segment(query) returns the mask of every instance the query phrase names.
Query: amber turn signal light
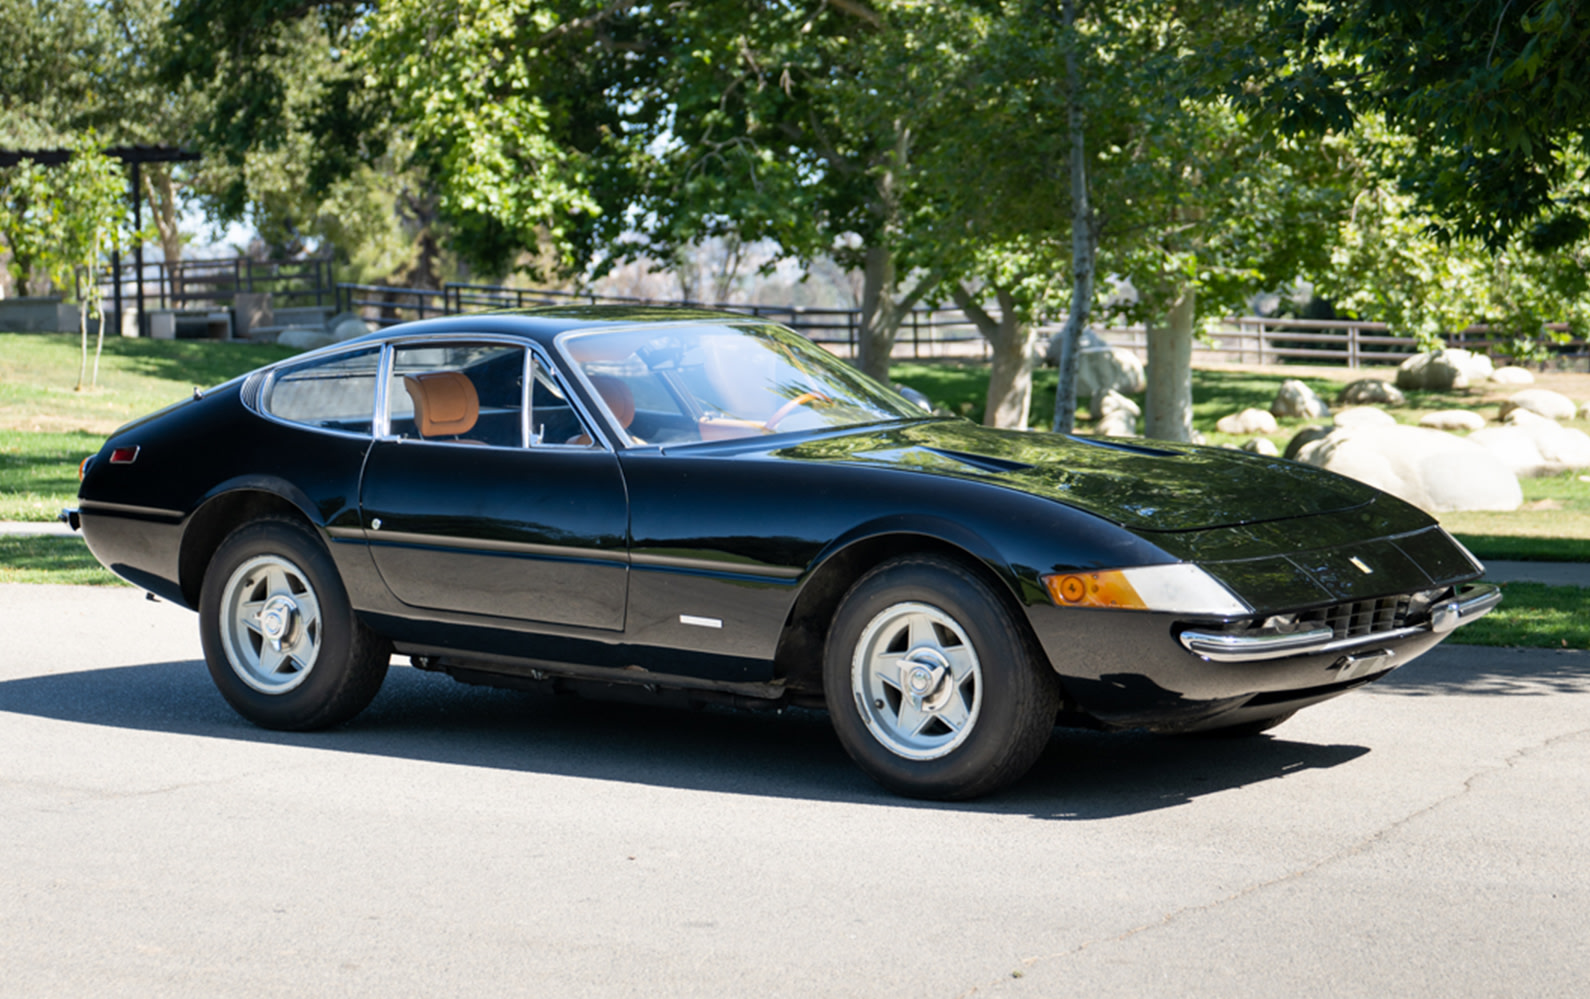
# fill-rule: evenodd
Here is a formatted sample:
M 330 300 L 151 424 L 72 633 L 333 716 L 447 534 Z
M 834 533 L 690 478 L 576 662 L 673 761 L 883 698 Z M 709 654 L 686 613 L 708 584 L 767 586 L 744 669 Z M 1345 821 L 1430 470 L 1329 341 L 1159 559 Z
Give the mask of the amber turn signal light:
M 1043 577 L 1053 603 L 1064 606 L 1141 609 L 1147 609 L 1145 603 L 1121 571 L 1104 571 L 1055 575 Z
M 1221 583 L 1198 566 L 1188 563 L 1167 563 L 1123 569 L 1063 572 L 1043 576 L 1042 581 L 1053 603 L 1063 607 L 1135 609 L 1227 617 L 1248 613 L 1252 609 Z

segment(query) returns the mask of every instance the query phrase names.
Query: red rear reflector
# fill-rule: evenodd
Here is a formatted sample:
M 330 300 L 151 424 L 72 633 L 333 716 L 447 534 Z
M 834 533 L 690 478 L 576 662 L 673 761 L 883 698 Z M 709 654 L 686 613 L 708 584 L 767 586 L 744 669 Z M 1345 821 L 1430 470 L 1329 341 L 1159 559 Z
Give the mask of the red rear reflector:
M 141 448 L 135 445 L 130 447 L 119 447 L 113 450 L 110 456 L 109 460 L 111 464 L 130 464 L 134 462 L 138 456 Z

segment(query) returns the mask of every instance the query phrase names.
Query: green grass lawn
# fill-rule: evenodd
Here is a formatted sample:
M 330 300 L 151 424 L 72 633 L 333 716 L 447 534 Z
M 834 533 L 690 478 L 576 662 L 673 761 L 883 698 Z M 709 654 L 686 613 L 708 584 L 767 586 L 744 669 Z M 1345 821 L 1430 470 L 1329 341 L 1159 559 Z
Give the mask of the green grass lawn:
M 1514 582 L 1501 584 L 1504 594 L 1503 602 L 1495 611 L 1457 630 L 1449 641 L 1471 645 L 1590 650 L 1590 589 L 1570 586 L 1552 586 L 1536 583 Z
M 99 564 L 80 537 L 40 536 L 0 536 L 0 583 L 43 583 L 89 585 L 128 585 Z
M 196 387 L 208 387 L 294 353 L 291 348 L 216 341 L 161 341 L 115 337 L 105 340 L 98 386 L 75 392 L 80 360 L 78 337 L 71 334 L 0 334 L 0 520 L 49 521 L 76 496 L 78 463 L 97 450 L 115 427 L 186 397 Z

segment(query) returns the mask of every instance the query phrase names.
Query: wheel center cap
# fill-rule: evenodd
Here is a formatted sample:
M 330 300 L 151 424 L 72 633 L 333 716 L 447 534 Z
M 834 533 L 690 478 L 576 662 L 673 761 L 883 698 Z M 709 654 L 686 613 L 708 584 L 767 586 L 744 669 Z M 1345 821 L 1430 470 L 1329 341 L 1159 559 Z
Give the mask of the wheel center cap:
M 258 619 L 262 634 L 279 650 L 282 642 L 289 638 L 298 617 L 298 607 L 291 597 L 284 595 L 277 595 L 269 599 L 259 613 Z
M 930 648 L 920 648 L 911 651 L 901 663 L 901 690 L 923 711 L 934 711 L 941 707 L 947 699 L 948 686 L 946 679 L 949 675 L 948 663 L 938 651 Z

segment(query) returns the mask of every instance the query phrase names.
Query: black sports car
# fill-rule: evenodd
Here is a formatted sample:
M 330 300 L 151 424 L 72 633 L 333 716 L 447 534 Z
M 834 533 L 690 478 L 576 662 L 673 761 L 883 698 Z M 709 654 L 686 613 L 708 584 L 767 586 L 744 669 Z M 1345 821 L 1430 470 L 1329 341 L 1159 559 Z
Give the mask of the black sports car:
M 123 427 L 85 465 L 78 510 L 66 511 L 101 562 L 131 583 L 198 611 L 205 657 L 220 692 L 244 716 L 267 728 L 310 729 L 349 720 L 374 698 L 394 652 L 465 682 L 752 705 L 825 704 L 844 748 L 879 782 L 903 794 L 948 798 L 980 795 L 1018 778 L 1042 751 L 1056 721 L 1168 731 L 1258 732 L 1409 661 L 1500 600 L 1466 550 L 1420 510 L 1356 482 L 1284 460 L 1210 448 L 991 430 L 931 415 L 788 330 L 747 316 L 680 310 L 569 308 L 455 317 L 407 324 L 271 365 Z

